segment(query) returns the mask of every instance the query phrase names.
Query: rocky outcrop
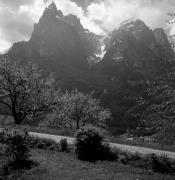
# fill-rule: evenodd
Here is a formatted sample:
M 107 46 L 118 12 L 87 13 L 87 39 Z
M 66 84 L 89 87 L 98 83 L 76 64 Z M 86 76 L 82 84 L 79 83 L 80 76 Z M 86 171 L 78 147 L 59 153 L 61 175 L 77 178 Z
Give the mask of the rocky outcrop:
M 85 69 L 89 68 L 88 58 L 94 53 L 98 52 L 98 39 L 99 37 L 85 29 L 84 29 L 79 20 L 75 15 L 70 15 L 64 16 L 62 12 L 58 10 L 55 4 L 51 3 L 44 11 L 42 16 L 37 24 L 34 25 L 34 29 L 30 39 L 28 42 L 23 42 L 15 43 L 11 49 L 10 48 L 9 54 L 14 57 L 19 57 L 25 59 L 33 59 L 36 63 L 37 59 L 54 59 L 55 66 L 62 65 L 76 67 L 80 68 Z
M 148 76 L 154 75 L 161 72 L 160 71 L 162 61 L 166 62 L 170 58 L 174 58 L 174 52 L 172 52 L 171 48 L 166 36 L 163 31 L 157 30 L 153 31 L 147 27 L 143 21 L 136 19 L 132 19 L 121 23 L 120 27 L 112 32 L 104 41 L 106 46 L 106 53 L 101 63 L 102 65 L 102 70 L 105 74 L 117 76 L 117 77 L 122 76 L 122 72 L 125 76 L 128 72 L 127 78 L 133 78 L 131 77 L 134 73 L 134 78 L 139 78 L 142 76 L 135 77 L 135 72 L 140 72 L 144 78 L 148 78 Z

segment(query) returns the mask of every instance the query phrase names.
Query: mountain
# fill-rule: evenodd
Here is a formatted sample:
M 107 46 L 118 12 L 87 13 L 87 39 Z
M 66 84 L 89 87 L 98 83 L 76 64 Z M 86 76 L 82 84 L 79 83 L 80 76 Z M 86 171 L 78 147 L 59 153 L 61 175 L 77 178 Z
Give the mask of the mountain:
M 98 53 L 100 48 L 99 45 L 99 41 L 100 37 L 90 32 L 82 26 L 79 19 L 75 16 L 70 14 L 71 15 L 64 16 L 62 12 L 58 9 L 53 1 L 48 7 L 46 7 L 38 23 L 34 25 L 34 29 L 30 38 L 29 41 L 18 42 L 14 44 L 7 54 L 14 59 L 19 59 L 25 62 L 31 61 L 38 64 L 47 71 L 51 71 L 55 72 L 55 76 L 61 87 L 68 88 L 68 89 L 73 88 L 84 87 L 87 82 L 81 77 L 86 77 L 89 70 L 90 66 L 88 60 L 94 53 Z
M 38 23 L 34 25 L 34 29 L 30 39 L 26 41 L 15 43 L 7 54 L 13 59 L 18 59 L 24 62 L 31 61 L 38 64 L 46 73 L 52 71 L 54 75 L 59 87 L 65 89 L 70 89 L 77 88 L 86 93 L 93 91 L 95 96 L 101 99 L 104 106 L 111 109 L 113 117 L 108 123 L 110 129 L 116 133 L 116 131 L 121 132 L 128 128 L 136 129 L 138 127 L 141 117 L 131 113 L 131 109 L 139 104 L 138 100 L 143 99 L 144 93 L 154 81 L 158 82 L 162 77 L 169 83 L 168 85 L 174 84 L 172 80 L 174 71 L 172 67 L 175 67 L 174 62 L 175 53 L 172 49 L 167 37 L 163 29 L 159 29 L 151 30 L 143 21 L 136 19 L 129 20 L 121 23 L 119 27 L 104 37 L 95 35 L 83 27 L 79 19 L 75 16 L 70 14 L 65 16 L 60 10 L 58 10 L 55 4 L 51 3 L 44 11 Z M 92 1 L 86 1 L 90 3 Z
M 89 66 L 87 59 L 93 54 L 98 51 L 99 47 L 98 46 L 99 37 L 85 29 L 84 29 L 79 20 L 76 16 L 72 15 L 64 16 L 62 12 L 57 9 L 56 5 L 52 2 L 44 11 L 42 16 L 37 24 L 34 25 L 34 29 L 30 39 L 28 42 L 21 42 L 15 43 L 9 52 L 10 55 L 22 58 L 33 59 L 34 57 L 34 61 L 41 58 L 48 59 L 48 58 L 54 60 L 57 65 L 63 65 L 80 68 L 81 69 L 87 69 Z
M 166 35 L 162 29 L 151 30 L 143 21 L 136 19 L 131 20 L 128 20 L 120 24 L 119 28 L 108 34 L 104 40 L 105 48 L 105 55 L 98 65 L 99 72 L 108 80 L 108 86 L 106 90 L 108 92 L 103 97 L 103 102 L 109 106 L 112 110 L 115 120 L 110 122 L 110 127 L 117 127 L 122 129 L 124 127 L 134 129 L 139 126 L 141 120 L 147 107 L 149 109 L 152 104 L 163 103 L 163 98 L 158 101 L 157 94 L 161 93 L 163 90 L 158 90 L 161 86 L 173 88 L 174 85 L 173 74 L 175 74 L 175 54 L 171 47 L 171 46 Z M 154 92 L 156 88 L 157 93 L 151 97 L 149 94 Z M 149 119 L 149 114 L 147 114 L 147 119 Z M 145 104 L 143 103 L 143 99 L 145 100 Z M 137 108 L 137 112 L 133 110 Z
M 9 53 L 13 55 L 19 56 L 23 55 L 23 58 L 28 58 L 30 57 L 36 59 L 41 57 L 42 58 L 56 59 L 57 63 L 61 65 L 70 64 L 82 68 L 88 68 L 88 64 L 86 60 L 87 56 L 80 37 L 78 33 L 74 27 L 63 20 L 64 17 L 62 12 L 57 10 L 56 6 L 53 2 L 47 9 L 47 6 L 42 16 L 37 24 L 35 24 L 33 32 L 29 41 L 27 42 L 21 42 L 14 44 L 12 48 Z
M 170 44 L 167 37 L 162 29 L 157 29 L 153 31 L 147 27 L 143 21 L 136 19 L 132 19 L 121 23 L 120 27 L 107 36 L 104 41 L 106 49 L 106 53 L 101 64 L 102 68 L 102 72 L 107 75 L 112 76 L 135 80 L 139 78 L 151 78 L 162 73 L 162 69 L 161 68 L 162 62 L 166 62 L 170 59 L 174 59 L 174 52 L 171 48 Z

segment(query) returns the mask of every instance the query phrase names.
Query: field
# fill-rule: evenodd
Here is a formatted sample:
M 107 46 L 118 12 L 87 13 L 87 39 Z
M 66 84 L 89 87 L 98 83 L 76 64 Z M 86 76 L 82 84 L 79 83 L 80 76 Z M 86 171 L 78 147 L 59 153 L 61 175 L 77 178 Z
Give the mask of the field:
M 6 178 L 6 180 L 10 179 L 10 176 L 14 180 L 71 180 L 174 180 L 175 177 L 158 174 L 142 169 L 135 168 L 128 165 L 124 165 L 114 162 L 105 162 L 100 161 L 96 163 L 90 163 L 77 160 L 75 156 L 71 153 L 67 154 L 68 153 L 54 152 L 46 150 L 32 150 L 31 153 L 32 157 L 31 157 L 34 161 L 38 162 L 38 166 L 37 166 L 30 170 L 15 171 Z M 3 158 L 1 154 L 1 165 Z

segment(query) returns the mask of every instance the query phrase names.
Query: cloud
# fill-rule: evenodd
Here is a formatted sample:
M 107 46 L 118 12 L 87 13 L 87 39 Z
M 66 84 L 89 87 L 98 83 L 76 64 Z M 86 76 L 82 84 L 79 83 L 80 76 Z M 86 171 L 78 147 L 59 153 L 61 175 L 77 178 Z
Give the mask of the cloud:
M 85 10 L 86 10 L 88 6 L 92 3 L 97 3 L 98 1 L 98 3 L 102 1 L 103 0 L 71 0 L 71 1 L 76 3 L 77 5 L 81 7 Z
M 87 10 L 88 12 L 88 17 L 92 20 L 90 21 L 94 21 L 98 22 L 101 27 L 102 28 L 106 31 L 110 31 L 114 29 L 123 21 L 130 18 L 138 18 L 142 20 L 149 26 L 152 28 L 160 27 L 164 27 L 165 26 L 165 22 L 167 19 L 167 13 L 173 11 L 173 8 L 175 4 L 174 0 L 101 0 L 101 2 L 99 3 L 93 3 L 89 6 Z
M 34 0 L 0 0 L 0 2 L 1 6 L 6 7 L 13 9 L 17 9 L 22 5 L 29 5 L 33 4 Z
M 11 43 L 3 39 L 4 38 L 0 36 L 0 40 L 1 38 L 0 43 L 0 53 L 4 53 L 11 45 Z
M 172 34 L 175 33 L 175 26 L 171 24 L 172 25 L 166 25 L 165 22 L 167 19 L 167 12 L 173 12 L 175 5 L 175 0 L 87 0 L 89 6 L 82 5 L 84 9 L 80 6 L 83 0 L 55 0 L 58 9 L 62 10 L 65 15 L 70 14 L 77 15 L 80 19 L 84 27 L 97 34 L 101 34 L 109 32 L 118 27 L 121 22 L 127 19 L 134 18 L 138 18 L 144 21 L 150 28 L 163 27 Z M 0 51 L 9 47 L 13 43 L 17 41 L 30 39 L 29 38 L 32 32 L 34 23 L 38 21 L 45 7 L 43 0 L 0 0 Z M 76 2 L 80 2 L 77 6 Z
M 96 23 L 96 22 L 92 20 L 86 15 L 84 9 L 83 11 L 82 7 L 77 6 L 77 4 L 76 3 L 69 0 L 55 0 L 55 2 L 57 6 L 57 8 L 63 11 L 64 15 L 73 14 L 79 17 L 79 18 L 81 22 L 84 27 L 84 28 L 88 29 L 92 32 L 97 34 L 101 34 L 104 33 L 103 29 L 97 24 Z
M 27 13 L 21 13 L 17 14 L 13 12 L 7 11 L 9 10 L 4 9 L 4 10 L 0 12 L 0 16 L 2 17 L 3 16 L 6 18 L 1 18 L 0 20 L 1 30 L 1 34 L 2 32 L 4 36 L 7 41 L 11 41 L 13 42 L 19 39 L 25 39 L 30 33 L 33 25 L 32 24 L 33 22 L 30 17 Z
M 7 49 L 15 42 L 23 40 L 28 40 L 32 32 L 34 24 L 34 22 L 37 22 L 42 13 L 43 10 L 45 6 L 44 5 L 42 1 L 42 0 L 14 0 L 0 0 L 0 38 L 0 53 Z

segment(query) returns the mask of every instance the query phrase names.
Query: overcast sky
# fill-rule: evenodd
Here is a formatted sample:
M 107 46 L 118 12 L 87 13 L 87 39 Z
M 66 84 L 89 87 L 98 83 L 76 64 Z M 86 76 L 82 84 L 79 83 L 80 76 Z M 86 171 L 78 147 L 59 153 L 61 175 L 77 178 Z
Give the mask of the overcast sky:
M 168 32 L 172 33 L 175 32 L 175 28 L 171 25 L 167 25 L 165 22 L 168 18 L 167 13 L 171 12 L 175 12 L 175 0 L 99 0 L 89 5 L 86 12 L 81 8 L 74 3 L 69 0 L 54 0 L 57 5 L 58 9 L 62 10 L 65 15 L 71 13 L 77 15 L 80 19 L 85 28 L 87 28 L 91 31 L 98 34 L 102 34 L 110 31 L 116 28 L 119 24 L 121 22 L 127 19 L 133 18 L 137 18 L 141 19 L 151 28 L 162 27 L 169 30 Z M 45 7 L 43 0 L 0 0 L 0 52 L 4 51 L 12 45 L 12 43 L 22 40 L 28 40 L 30 36 L 33 29 L 33 23 L 37 22 L 43 11 Z

